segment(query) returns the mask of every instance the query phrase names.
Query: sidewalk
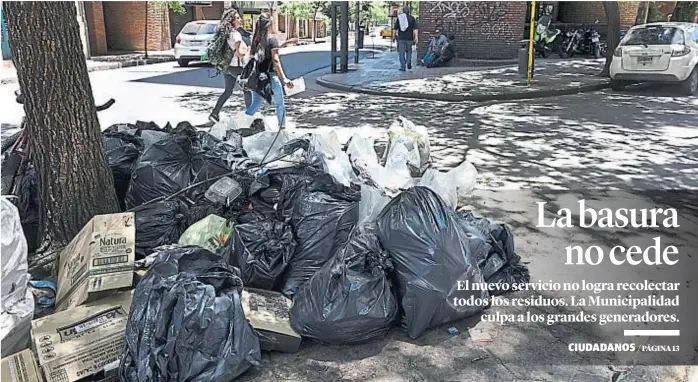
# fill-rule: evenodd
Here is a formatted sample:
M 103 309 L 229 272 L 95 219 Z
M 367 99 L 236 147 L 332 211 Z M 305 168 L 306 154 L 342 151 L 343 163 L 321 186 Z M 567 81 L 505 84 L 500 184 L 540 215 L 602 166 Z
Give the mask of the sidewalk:
M 317 80 L 318 84 L 332 89 L 351 92 L 382 96 L 457 102 L 473 101 L 511 100 L 544 97 L 599 90 L 608 87 L 608 79 L 597 76 L 603 66 L 603 60 L 585 59 L 562 60 L 556 59 L 538 59 L 536 64 L 533 85 L 529 87 L 524 79 L 519 76 L 517 67 L 510 65 L 499 65 L 495 68 L 496 62 L 492 62 L 487 66 L 428 68 L 421 66 L 416 66 L 405 72 L 398 71 L 397 54 L 389 51 L 376 55 L 375 59 L 364 58 L 362 63 L 355 70 L 348 73 L 324 75 Z
M 145 59 L 144 54 L 138 52 L 126 54 L 121 54 L 100 56 L 96 56 L 86 60 L 88 72 L 107 70 L 160 63 L 174 61 L 174 54 L 171 49 L 170 51 L 154 52 L 149 53 L 148 59 Z M 2 72 L 0 70 L 0 84 L 5 84 L 17 83 L 17 74 L 12 62 L 8 61 L 3 62 Z

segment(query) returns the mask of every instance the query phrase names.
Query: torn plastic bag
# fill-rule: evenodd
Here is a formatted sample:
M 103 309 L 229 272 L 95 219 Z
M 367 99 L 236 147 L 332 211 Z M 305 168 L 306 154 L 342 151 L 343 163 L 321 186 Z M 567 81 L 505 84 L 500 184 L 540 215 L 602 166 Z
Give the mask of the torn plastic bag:
M 530 276 L 528 268 L 521 263 L 521 258 L 516 254 L 513 235 L 509 227 L 503 224 L 493 223 L 484 218 L 477 218 L 470 212 L 457 212 L 456 217 L 457 221 L 463 230 L 469 235 L 483 242 L 482 249 L 478 251 L 478 265 L 487 283 L 501 283 L 510 285 L 529 282 Z M 491 292 L 493 294 L 504 294 L 504 287 Z M 470 246 L 477 247 L 477 243 Z
M 374 187 L 366 185 L 361 186 L 361 199 L 359 203 L 359 217 L 357 226 L 362 226 L 367 223 L 373 223 L 382 210 L 391 201 L 390 197 L 386 196 L 378 189 Z
M 28 275 L 27 244 L 22 227 L 18 209 L 4 196 L 0 197 L 2 234 L 0 238 L 1 266 L 1 290 L 2 294 L 0 312 L 0 338 L 3 358 L 14 353 L 29 347 L 31 339 L 31 322 L 34 311 L 34 302 L 32 293 L 28 286 L 29 279 Z
M 302 336 L 333 344 L 350 344 L 363 342 L 384 336 L 393 324 L 398 314 L 398 303 L 389 279 L 393 268 L 387 254 L 382 250 L 375 232 L 370 230 L 361 233 L 356 229 L 347 245 L 339 251 L 335 257 L 314 274 L 312 278 L 297 291 L 290 313 L 291 326 Z
M 146 149 L 140 158 L 133 174 L 126 200 L 127 207 L 131 208 L 161 197 L 169 196 L 189 186 L 217 176 L 222 176 L 233 171 L 216 150 L 205 150 L 195 146 L 196 141 L 183 134 L 172 134 Z M 202 184 L 188 190 L 182 195 L 191 200 L 197 200 L 202 197 L 211 184 Z
M 347 154 L 343 151 L 335 131 L 312 134 L 310 138 L 310 148 L 308 152 L 308 163 L 321 163 L 323 171 L 333 177 L 335 181 L 347 187 L 351 185 L 352 181 L 356 180 L 351 163 Z
M 192 225 L 180 236 L 178 244 L 183 245 L 197 245 L 214 253 L 226 243 L 232 230 L 227 220 L 219 216 L 214 215 L 210 215 Z
M 125 346 L 119 370 L 120 380 L 135 382 L 178 381 L 201 381 L 230 382 L 254 365 L 259 365 L 261 360 L 258 336 L 245 317 L 241 301 L 242 281 L 224 259 L 200 247 L 188 246 L 162 252 L 136 286 L 125 334 Z
M 274 289 L 280 277 L 284 272 L 289 261 L 294 252 L 296 245 L 291 227 L 279 221 L 268 219 L 235 226 L 226 247 L 227 255 L 231 264 L 240 269 L 243 282 L 246 287 L 270 290 Z
M 177 243 L 180 237 L 189 225 L 189 212 L 188 207 L 182 200 L 174 199 L 176 200 L 162 201 L 141 206 L 134 209 L 136 225 L 136 254 L 138 258 L 144 257 L 151 253 L 154 248 L 164 245 Z
M 401 145 L 404 145 L 408 152 L 407 163 L 410 167 L 412 177 L 420 177 L 429 166 L 431 162 L 429 137 L 427 129 L 423 126 L 418 126 L 400 115 L 398 120 L 394 122 L 389 129 L 388 133 L 389 141 L 382 159 L 382 163 L 387 166 L 388 160 L 393 156 L 397 154 L 392 152 Z M 398 157 L 402 158 L 405 155 L 401 153 Z
M 336 183 L 329 174 L 322 174 L 285 186 L 280 209 L 285 216 L 289 217 L 297 243 L 296 250 L 289 263 L 284 278 L 283 292 L 287 297 L 292 298 L 298 288 L 304 283 L 345 245 L 351 232 L 358 221 L 358 207 L 360 196 L 359 192 Z
M 407 334 L 412 339 L 418 338 L 424 331 L 442 324 L 469 317 L 482 311 L 486 306 L 455 306 L 454 299 L 473 297 L 477 299 L 489 297 L 488 291 L 457 290 L 458 282 L 482 283 L 483 277 L 467 242 L 467 237 L 456 220 L 454 213 L 435 192 L 425 187 L 418 186 L 401 193 L 386 206 L 377 219 L 378 235 L 383 248 L 388 252 L 395 266 L 399 300 L 404 311 Z

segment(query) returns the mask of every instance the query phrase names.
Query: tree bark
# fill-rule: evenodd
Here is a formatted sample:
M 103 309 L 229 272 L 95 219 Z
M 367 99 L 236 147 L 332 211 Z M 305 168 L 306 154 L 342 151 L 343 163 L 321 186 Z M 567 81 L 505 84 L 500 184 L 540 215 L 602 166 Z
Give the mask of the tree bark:
M 30 2 L 11 1 L 5 3 L 11 51 L 16 67 L 19 85 L 25 99 L 26 133 L 29 138 L 32 159 L 37 171 L 39 192 L 41 203 L 39 215 L 42 236 L 58 246 L 65 246 L 94 215 L 119 212 L 112 175 L 103 153 L 101 132 L 79 33 L 75 3 L 58 1 Z
M 619 6 L 617 1 L 602 1 L 606 15 L 607 25 L 607 43 L 608 45 L 606 55 L 606 60 L 604 68 L 600 75 L 606 77 L 610 77 L 610 66 L 613 59 L 613 54 L 615 50 L 620 42 L 620 13 Z

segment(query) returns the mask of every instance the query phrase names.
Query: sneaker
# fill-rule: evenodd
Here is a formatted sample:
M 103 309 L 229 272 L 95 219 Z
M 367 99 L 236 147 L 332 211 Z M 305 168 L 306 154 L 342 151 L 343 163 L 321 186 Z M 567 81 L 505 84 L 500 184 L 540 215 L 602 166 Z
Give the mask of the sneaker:
M 407 70 L 405 68 L 401 68 L 400 67 L 399 71 L 403 72 Z
M 411 70 L 412 69 L 412 65 L 410 64 L 408 64 L 407 67 L 408 70 Z
M 210 121 L 214 123 L 214 124 L 219 122 L 220 120 L 219 115 L 217 114 L 212 114 L 214 113 L 210 114 L 208 118 L 209 120 Z

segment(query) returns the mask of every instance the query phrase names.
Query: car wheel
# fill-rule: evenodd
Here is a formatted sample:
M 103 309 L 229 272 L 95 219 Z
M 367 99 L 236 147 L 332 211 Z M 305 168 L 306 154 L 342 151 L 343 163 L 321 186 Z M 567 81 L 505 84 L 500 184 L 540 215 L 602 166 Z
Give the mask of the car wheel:
M 686 80 L 681 83 L 681 92 L 686 95 L 698 95 L 698 66 L 696 66 L 692 72 Z
M 611 79 L 610 85 L 611 83 L 611 89 L 614 91 L 621 91 L 625 89 L 626 85 L 626 83 L 625 82 L 621 80 L 617 80 Z
M 180 67 L 187 67 L 189 63 L 189 60 L 183 59 L 178 59 L 177 62 Z

